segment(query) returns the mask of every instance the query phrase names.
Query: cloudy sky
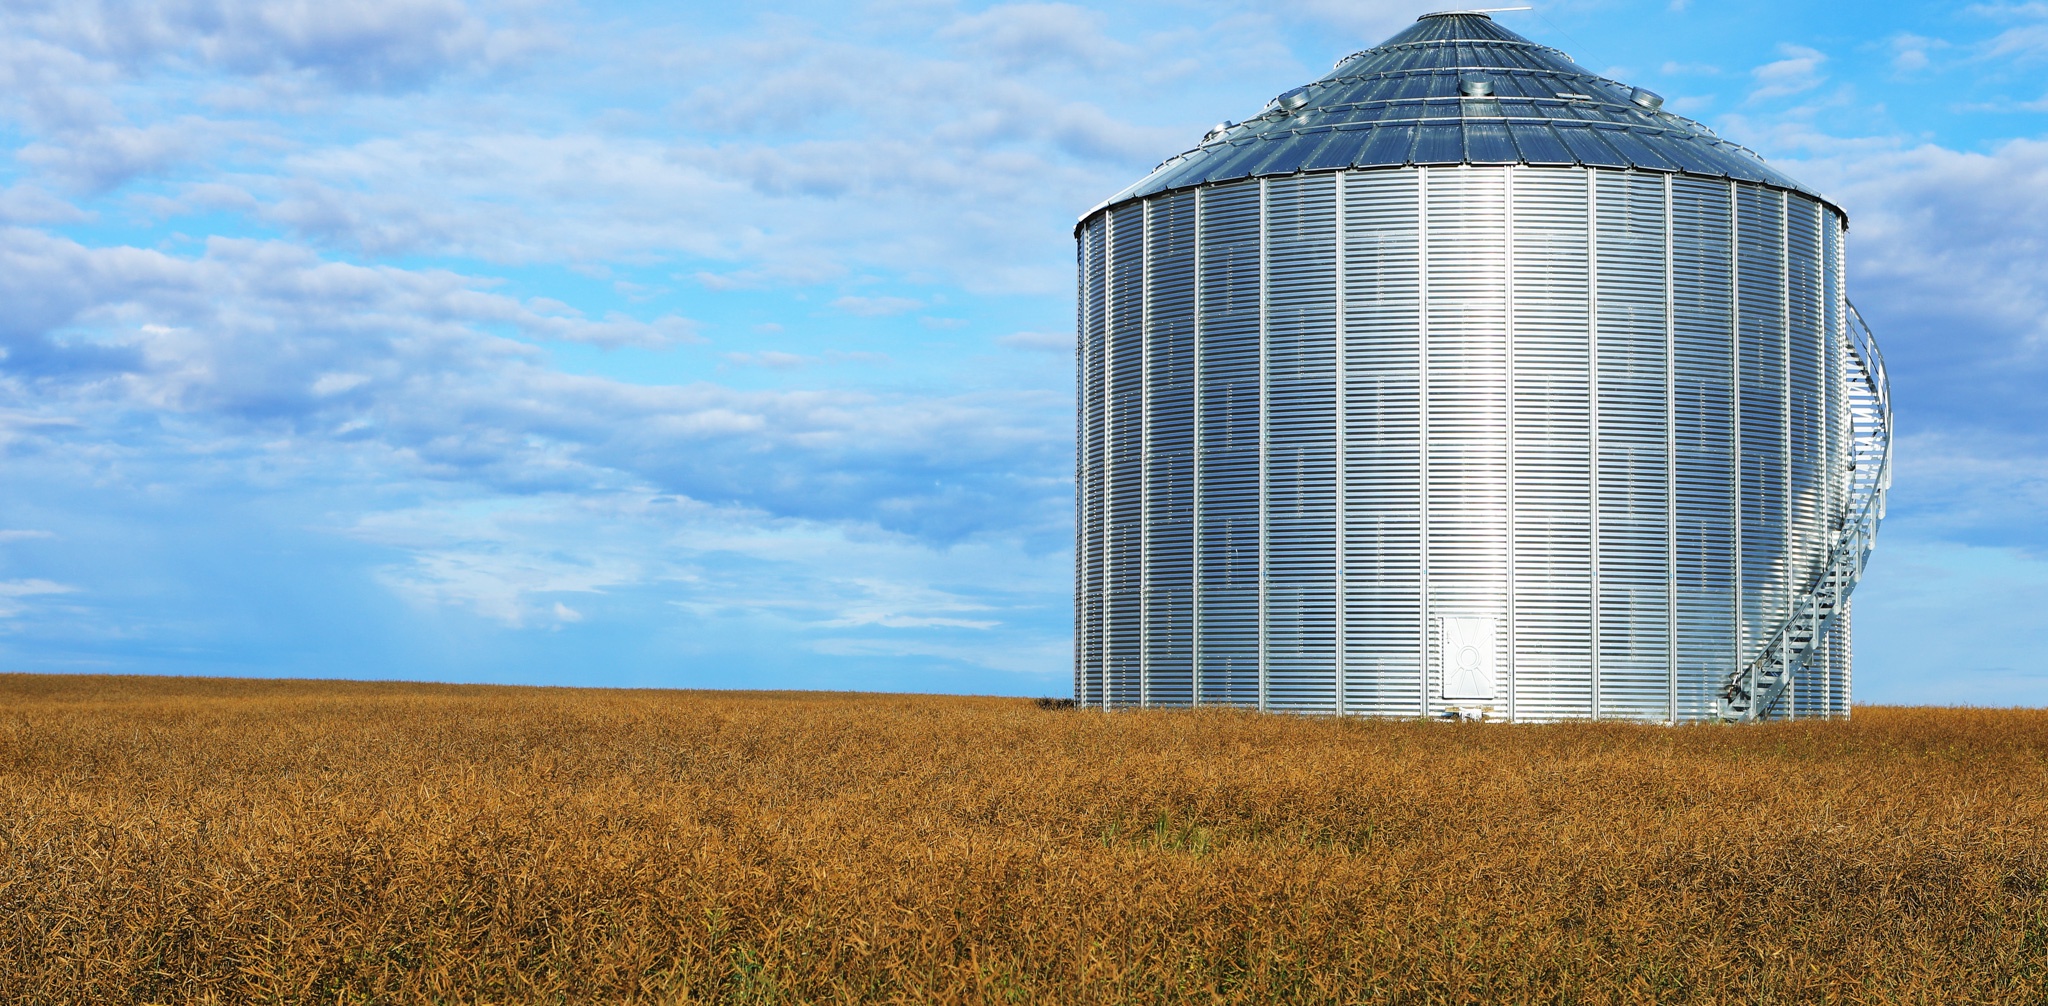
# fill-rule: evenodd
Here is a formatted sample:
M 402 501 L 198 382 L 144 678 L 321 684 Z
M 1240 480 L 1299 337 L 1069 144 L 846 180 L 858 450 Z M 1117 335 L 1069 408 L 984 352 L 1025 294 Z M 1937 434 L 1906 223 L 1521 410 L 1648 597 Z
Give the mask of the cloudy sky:
M 436 0 L 0 1 L 0 670 L 416 678 L 537 683 L 1063 693 L 1070 685 L 1072 220 L 1225 117 L 1237 120 L 1437 5 L 1394 2 L 1007 4 L 924 2 L 621 5 Z M 1564 1 L 1499 19 L 1745 143 L 1838 200 L 1851 213 L 1851 288 L 1891 359 L 1902 436 L 1892 516 L 1856 606 L 1859 700 L 2048 704 L 2048 166 L 2048 4 Z

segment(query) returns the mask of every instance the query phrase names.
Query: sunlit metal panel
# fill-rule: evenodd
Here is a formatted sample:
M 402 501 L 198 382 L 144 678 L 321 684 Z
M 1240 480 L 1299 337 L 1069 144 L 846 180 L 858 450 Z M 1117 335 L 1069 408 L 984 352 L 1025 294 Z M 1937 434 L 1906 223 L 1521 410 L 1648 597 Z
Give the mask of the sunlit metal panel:
M 1198 565 L 1201 581 L 1196 675 L 1204 704 L 1257 705 L 1259 697 L 1259 534 L 1261 334 L 1260 192 L 1256 183 L 1202 189 L 1197 351 L 1200 355 L 1200 480 L 1197 486 Z
M 1373 171 L 1346 174 L 1344 200 L 1343 464 L 1345 575 L 1342 586 L 1345 693 L 1348 712 L 1389 716 L 1423 714 L 1422 511 L 1422 442 L 1421 189 L 1419 172 Z
M 1112 705 L 1139 705 L 1142 700 L 1141 661 L 1143 634 L 1141 615 L 1142 438 L 1143 352 L 1146 336 L 1143 313 L 1145 244 L 1143 204 L 1131 203 L 1109 214 L 1104 439 L 1104 687 L 1105 701 Z
M 1765 639 L 1789 611 L 1789 466 L 1786 452 L 1789 435 L 1787 402 L 1789 361 L 1786 326 L 1786 253 L 1783 196 L 1779 192 L 1748 186 L 1736 186 L 1737 254 L 1738 440 L 1740 456 L 1741 525 L 1739 530 L 1741 639 L 1738 660 L 1745 663 L 1756 658 Z
M 1144 609 L 1146 702 L 1150 705 L 1186 705 L 1194 702 L 1194 500 L 1195 194 L 1181 191 L 1151 199 L 1147 227 L 1144 431 Z
M 1515 714 L 1520 720 L 1591 716 L 1595 708 L 1593 535 L 1593 434 L 1590 221 L 1589 171 L 1533 168 L 1507 172 L 1511 193 L 1507 234 L 1509 324 L 1505 332 L 1509 353 L 1512 545 L 1510 621 Z
M 1600 635 L 1596 665 L 1601 717 L 1665 719 L 1671 702 L 1669 507 L 1666 374 L 1669 321 L 1667 314 L 1666 186 L 1662 177 L 1637 173 L 1596 172 L 1595 335 L 1597 436 L 1595 537 L 1599 548 L 1595 605 Z
M 1736 669 L 1736 487 L 1731 189 L 1728 183 L 1681 177 L 1672 180 L 1674 342 L 1677 461 L 1674 490 L 1677 498 L 1677 711 L 1681 720 L 1712 716 L 1712 697 L 1722 678 Z
M 1336 385 L 1336 189 L 1332 175 L 1271 180 L 1266 193 L 1266 534 L 1265 579 L 1267 708 L 1336 713 L 1337 492 Z
M 1428 615 L 1442 617 L 1485 617 L 1504 622 L 1508 613 L 1510 474 L 1509 360 L 1507 342 L 1507 169 L 1455 167 L 1430 169 L 1425 176 L 1427 206 L 1424 225 L 1427 265 L 1424 274 L 1426 436 L 1424 486 L 1424 525 Z M 1512 641 L 1505 667 L 1499 669 L 1499 715 L 1514 714 Z M 1432 655 L 1440 695 L 1442 653 Z

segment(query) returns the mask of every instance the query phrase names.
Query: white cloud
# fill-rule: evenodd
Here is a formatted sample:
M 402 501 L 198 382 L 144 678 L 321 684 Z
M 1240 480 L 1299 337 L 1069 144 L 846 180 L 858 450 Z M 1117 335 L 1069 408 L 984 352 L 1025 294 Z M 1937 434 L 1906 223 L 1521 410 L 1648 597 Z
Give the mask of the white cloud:
M 761 367 L 782 370 L 798 369 L 818 363 L 820 359 L 816 357 L 771 350 L 755 352 L 733 352 L 724 354 L 724 359 L 736 365 Z
M 1750 94 L 1749 100 L 1753 102 L 1805 92 L 1818 86 L 1827 79 L 1821 70 L 1828 57 L 1817 49 L 1782 42 L 1777 49 L 1784 58 L 1755 68 L 1750 72 L 1758 85 Z
M 1066 428 L 1062 393 L 972 392 L 926 395 L 834 391 L 744 392 L 709 384 L 641 385 L 553 371 L 532 347 L 493 333 L 504 328 L 536 339 L 661 336 L 664 323 L 564 318 L 563 307 L 490 293 L 471 276 L 327 262 L 282 244 L 216 239 L 198 259 L 130 248 L 92 249 L 35 232 L 0 230 L 0 297 L 14 306 L 0 321 L 0 344 L 14 373 L 41 375 L 30 400 L 112 416 L 155 412 L 184 416 L 194 437 L 287 435 L 314 443 L 337 432 L 350 444 L 373 443 L 404 470 L 516 492 L 648 482 L 699 498 L 740 500 L 783 514 L 881 523 L 946 538 L 992 527 L 1059 520 L 1059 486 L 1034 482 L 1060 470 Z M 82 437 L 86 430 L 14 425 L 13 436 Z M 826 361 L 886 364 L 881 354 L 834 351 Z
M 16 618 L 29 609 L 20 599 L 40 596 L 73 593 L 77 591 L 75 587 L 42 579 L 27 579 L 10 581 L 0 581 L 0 618 Z
M 160 60 L 191 60 L 238 74 L 309 73 L 351 89 L 383 89 L 416 86 L 452 69 L 499 64 L 545 45 L 542 35 L 526 24 L 494 25 L 460 0 L 357 0 L 337 5 L 301 0 L 168 0 L 149 4 L 90 3 L 10 6 L 2 23 L 11 33 L 44 39 L 88 57 L 139 71 Z
M 1041 332 L 1027 331 L 1014 333 L 1000 337 L 996 341 L 1000 344 L 1011 348 L 1030 351 L 1072 354 L 1075 349 L 1075 335 L 1071 332 Z
M 1106 35 L 1102 30 L 1104 15 L 1071 4 L 1049 3 L 999 4 L 976 14 L 963 16 L 939 31 L 940 37 L 950 39 L 1010 72 L 1044 68 L 1073 67 L 1100 70 L 1136 56 L 1137 50 Z
M 351 373 L 330 372 L 319 375 L 310 386 L 312 394 L 319 397 L 326 397 L 347 392 L 367 383 L 372 379 L 366 375 Z
M 1925 69 L 1931 65 L 1930 52 L 1949 48 L 1949 43 L 1941 39 L 1928 37 L 1906 32 L 1893 35 L 1888 44 L 1893 52 L 1891 67 L 1897 72 L 1909 73 Z
M 602 494 L 545 494 L 519 499 L 443 499 L 429 506 L 365 515 L 345 530 L 353 538 L 398 550 L 406 557 L 378 573 L 390 588 L 425 610 L 455 608 L 515 628 L 560 626 L 580 619 L 562 616 L 564 608 L 587 619 L 588 604 L 572 607 L 562 593 L 620 599 L 651 590 L 699 622 L 764 619 L 784 633 L 813 638 L 817 647 L 880 645 L 941 648 L 925 655 L 1043 674 L 1061 666 L 1045 660 L 1033 623 L 1046 590 L 1064 590 L 1064 566 L 1045 573 L 1017 552 L 1015 542 L 985 539 L 938 549 L 906 537 L 838 524 L 781 518 L 744 507 L 718 506 L 642 490 Z M 969 657 L 968 638 L 980 638 L 981 658 Z
M 1963 152 L 1930 145 L 1894 150 L 1866 143 L 1827 144 L 1817 137 L 1810 142 L 1823 155 L 1796 169 L 1842 202 L 1852 216 L 1853 295 L 1920 324 L 1954 326 L 1974 333 L 1971 341 L 1946 347 L 1974 358 L 1987 351 L 1997 355 L 1997 366 L 2009 366 L 2016 349 L 2048 345 L 2048 292 L 2033 265 L 2048 242 L 2048 142 L 2016 139 L 1987 152 Z
M 916 299 L 888 296 L 869 297 L 863 296 L 843 296 L 834 300 L 831 306 L 846 313 L 867 317 L 881 317 L 897 315 L 920 309 L 926 306 L 924 302 Z

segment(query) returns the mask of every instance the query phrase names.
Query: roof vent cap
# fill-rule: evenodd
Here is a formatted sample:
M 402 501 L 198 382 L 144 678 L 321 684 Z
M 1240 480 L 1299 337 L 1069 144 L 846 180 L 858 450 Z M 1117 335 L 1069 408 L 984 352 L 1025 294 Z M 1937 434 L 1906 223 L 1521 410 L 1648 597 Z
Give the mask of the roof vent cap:
M 1488 97 L 1494 94 L 1494 85 L 1489 79 L 1482 77 L 1466 77 L 1460 81 L 1460 93 L 1466 97 Z
M 1225 120 L 1212 127 L 1203 138 L 1203 142 L 1208 142 L 1219 138 L 1231 128 L 1237 124 L 1233 121 Z
M 1654 112 L 1660 109 L 1665 100 L 1661 95 L 1643 88 L 1638 87 L 1631 90 L 1629 97 L 1634 104 Z
M 1309 89 L 1306 85 L 1283 93 L 1275 100 L 1280 108 L 1289 111 L 1299 110 L 1309 102 Z

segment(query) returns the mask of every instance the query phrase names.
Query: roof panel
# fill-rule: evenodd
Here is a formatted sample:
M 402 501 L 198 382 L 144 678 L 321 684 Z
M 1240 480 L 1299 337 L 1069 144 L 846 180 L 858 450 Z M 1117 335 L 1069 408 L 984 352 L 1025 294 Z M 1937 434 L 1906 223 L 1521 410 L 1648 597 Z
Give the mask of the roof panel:
M 1427 15 L 1382 45 L 1356 54 L 1309 88 L 1310 106 L 1297 115 L 1259 115 L 1234 132 L 1232 143 L 1213 143 L 1169 160 L 1104 206 L 1148 194 L 1210 182 L 1353 165 L 1378 167 L 1408 164 L 1572 164 L 1729 177 L 1815 194 L 1748 151 L 1714 137 L 1705 127 L 1671 114 L 1631 103 L 1629 86 L 1590 73 L 1560 51 L 1532 42 L 1477 13 Z M 1458 100 L 1460 78 L 1484 75 L 1493 85 L 1496 101 Z M 1553 100 L 1564 93 L 1585 94 L 1592 100 Z
M 1676 165 L 1661 154 L 1641 136 L 1625 128 L 1594 128 L 1603 141 L 1609 144 L 1635 167 L 1659 171 L 1675 171 Z
M 1411 162 L 1418 164 L 1457 164 L 1463 162 L 1465 155 L 1463 139 L 1463 123 L 1428 123 L 1417 126 L 1417 136 Z
M 1411 156 L 1416 130 L 1413 125 L 1382 125 L 1369 131 L 1369 135 L 1354 162 L 1354 166 L 1366 167 L 1377 166 L 1396 166 L 1411 163 Z
M 1558 135 L 1580 164 L 1623 168 L 1631 166 L 1628 160 L 1602 141 L 1597 131 L 1589 126 L 1574 124 L 1559 124 L 1557 128 Z
M 1505 124 L 1497 121 L 1468 121 L 1463 124 L 1465 148 L 1465 163 L 1478 164 L 1509 164 L 1521 162 L 1522 158 L 1510 136 Z
M 1713 176 L 1724 173 L 1716 161 L 1703 150 L 1706 145 L 1688 137 L 1666 136 L 1666 141 L 1658 146 L 1658 150 L 1683 172 Z
M 1540 165 L 1569 165 L 1578 163 L 1575 156 L 1564 144 L 1550 125 L 1538 122 L 1509 122 L 1507 130 L 1517 146 L 1525 163 Z
M 1347 167 L 1352 164 L 1376 130 L 1369 128 L 1331 131 L 1316 152 L 1305 160 L 1302 166 L 1304 170 L 1323 170 Z

